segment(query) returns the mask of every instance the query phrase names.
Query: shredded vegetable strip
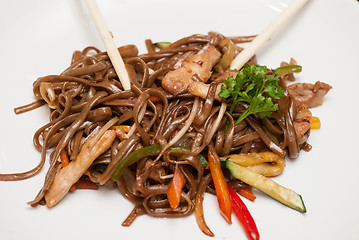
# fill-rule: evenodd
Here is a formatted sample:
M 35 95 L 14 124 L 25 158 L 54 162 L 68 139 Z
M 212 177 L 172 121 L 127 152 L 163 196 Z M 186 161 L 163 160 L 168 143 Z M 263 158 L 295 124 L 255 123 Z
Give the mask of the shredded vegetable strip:
M 180 171 L 179 165 L 177 165 L 174 173 L 173 178 L 169 187 L 167 194 L 168 200 L 170 204 L 171 208 L 176 209 L 179 205 L 181 199 L 181 195 L 182 189 L 184 185 L 185 181 L 185 177 L 181 170 Z
M 257 198 L 256 197 L 253 192 L 252 192 L 250 188 L 240 188 L 238 191 L 239 194 L 247 199 L 251 201 L 253 201 Z
M 157 160 L 162 156 L 165 151 L 179 140 L 186 132 L 190 127 L 192 124 L 192 123 L 198 112 L 199 107 L 200 103 L 198 97 L 196 97 L 194 101 L 192 110 L 189 117 L 188 118 L 185 125 L 182 128 L 175 136 L 176 137 L 172 138 L 162 150 L 161 152 L 156 159 Z
M 60 156 L 62 167 L 66 167 L 69 163 L 69 159 L 67 154 L 65 150 L 66 149 L 63 149 L 60 154 Z
M 219 158 L 212 145 L 209 146 L 208 159 L 209 167 L 212 175 L 213 181 L 215 188 L 221 214 L 225 220 L 229 223 L 231 223 L 231 215 L 232 209 L 226 182 L 224 178 L 223 173 L 221 167 L 221 163 Z
M 229 184 L 227 185 L 232 205 L 233 205 L 233 210 L 236 216 L 240 222 L 246 234 L 246 235 L 249 240 L 257 240 L 260 238 L 259 233 L 257 229 L 257 227 L 252 217 L 247 208 L 243 202 L 233 189 L 231 188 Z

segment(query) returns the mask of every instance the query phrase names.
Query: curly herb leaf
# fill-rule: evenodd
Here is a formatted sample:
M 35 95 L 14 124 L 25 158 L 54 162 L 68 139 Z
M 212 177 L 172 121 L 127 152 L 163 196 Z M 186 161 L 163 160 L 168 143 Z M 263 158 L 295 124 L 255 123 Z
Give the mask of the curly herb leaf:
M 236 121 L 236 125 L 249 115 L 257 113 L 260 118 L 263 118 L 267 116 L 271 116 L 271 112 L 278 110 L 278 105 L 273 103 L 272 99 L 279 99 L 284 93 L 283 88 L 279 86 L 278 82 L 279 80 L 279 76 L 275 74 L 268 75 L 266 66 L 250 65 L 246 64 L 241 72 L 239 72 L 235 78 L 231 76 L 224 80 L 224 84 L 222 84 L 219 96 L 225 98 L 232 97 L 232 105 L 230 111 L 231 114 L 238 102 L 245 102 L 249 104 L 248 107 Z

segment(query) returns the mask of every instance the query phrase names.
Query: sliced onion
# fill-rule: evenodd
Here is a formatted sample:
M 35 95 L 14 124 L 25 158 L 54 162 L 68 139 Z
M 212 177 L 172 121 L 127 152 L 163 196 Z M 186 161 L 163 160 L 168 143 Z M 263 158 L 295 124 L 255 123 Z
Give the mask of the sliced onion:
M 221 122 L 226 111 L 227 105 L 226 103 L 222 103 L 217 117 L 213 124 L 209 133 L 205 137 L 203 143 L 200 148 L 195 151 L 197 154 L 201 152 L 210 142 L 210 141 L 217 130 L 220 123 Z
M 53 87 L 51 83 L 44 82 L 40 84 L 40 92 L 41 96 L 48 104 L 50 108 L 55 109 L 56 107 L 55 103 L 56 97 L 56 95 L 54 91 Z
M 194 101 L 194 102 L 191 113 L 182 129 L 176 134 L 174 138 L 172 138 L 162 150 L 158 157 L 157 157 L 155 161 L 157 161 L 163 154 L 166 150 L 182 138 L 182 137 L 187 131 L 192 124 L 195 117 L 198 112 L 200 104 L 199 98 L 197 96 Z
M 220 46 L 227 46 L 227 48 L 220 61 L 220 65 L 221 65 L 223 69 L 227 69 L 230 65 L 234 58 L 235 52 L 235 48 L 234 44 L 231 40 L 226 38 L 220 42 Z
M 95 134 L 94 140 L 93 141 L 94 145 L 96 144 L 99 138 L 101 138 L 104 133 L 111 127 L 117 123 L 118 119 L 119 118 L 115 117 L 113 118 L 109 121 L 96 133 Z M 94 146 L 90 146 L 91 149 Z

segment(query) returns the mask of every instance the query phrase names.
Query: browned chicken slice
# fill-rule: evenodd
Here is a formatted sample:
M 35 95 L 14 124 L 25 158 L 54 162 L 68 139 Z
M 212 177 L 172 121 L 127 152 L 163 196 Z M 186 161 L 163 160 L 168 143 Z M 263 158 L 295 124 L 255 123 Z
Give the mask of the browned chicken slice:
M 61 169 L 59 173 L 56 176 L 50 188 L 45 196 L 46 203 L 49 208 L 57 204 L 68 192 L 73 184 L 77 182 L 80 178 L 91 165 L 95 159 L 107 150 L 112 144 L 116 136 L 115 130 L 107 130 L 99 139 L 95 136 L 89 138 L 82 148 L 76 159 L 70 162 L 69 165 Z
M 309 108 L 320 106 L 323 102 L 324 97 L 332 87 L 329 85 L 325 83 L 318 81 L 314 84 L 308 83 L 297 83 L 289 85 L 287 88 L 289 95 L 295 100 L 298 105 L 304 105 Z
M 182 66 L 166 74 L 166 75 L 162 81 L 162 87 L 167 91 L 175 95 L 187 92 L 190 84 L 195 81 L 193 78 L 196 75 L 202 82 L 206 82 L 211 76 L 211 71 L 213 67 L 219 60 L 221 55 L 219 51 L 215 47 L 211 45 L 206 45 L 201 51 L 194 55 L 189 56 L 182 64 Z
M 312 120 L 312 114 L 310 110 L 304 105 L 301 105 L 297 110 L 296 115 L 293 122 L 294 129 L 296 133 L 298 141 L 298 144 L 302 144 L 306 141 L 309 136 L 309 134 L 306 134 L 310 129 L 311 124 Z

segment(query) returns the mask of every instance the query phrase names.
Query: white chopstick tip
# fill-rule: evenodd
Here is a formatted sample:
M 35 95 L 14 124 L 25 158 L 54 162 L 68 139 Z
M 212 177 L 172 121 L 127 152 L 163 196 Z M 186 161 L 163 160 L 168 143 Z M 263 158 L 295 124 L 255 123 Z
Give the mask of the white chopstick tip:
M 276 33 L 278 29 L 296 15 L 296 13 L 310 0 L 293 0 L 288 6 L 288 7 L 283 10 L 262 32 L 239 54 L 237 56 L 232 62 L 229 68 L 233 70 L 238 70 L 242 68 L 244 64 L 248 62 L 265 43 L 272 38 L 272 36 Z
M 114 43 L 113 38 L 113 34 L 109 31 L 105 21 L 98 7 L 96 0 L 85 0 L 85 2 L 94 22 L 104 44 L 110 59 L 115 70 L 124 89 L 125 90 L 131 90 L 131 84 L 125 65 L 121 56 L 117 48 Z

